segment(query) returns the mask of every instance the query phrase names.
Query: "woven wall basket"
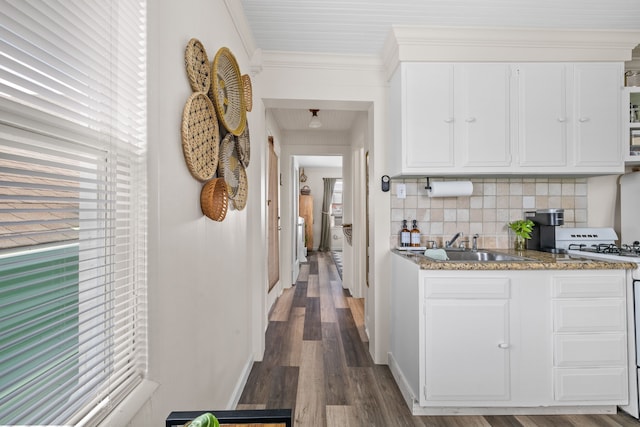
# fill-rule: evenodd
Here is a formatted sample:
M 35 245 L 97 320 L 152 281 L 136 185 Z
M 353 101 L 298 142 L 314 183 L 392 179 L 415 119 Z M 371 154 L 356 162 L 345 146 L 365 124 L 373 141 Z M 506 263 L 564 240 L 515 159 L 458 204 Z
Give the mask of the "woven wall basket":
M 241 76 L 243 85 L 243 91 L 245 104 L 245 108 L 247 112 L 252 112 L 252 86 L 250 76 L 246 74 Z
M 216 172 L 219 160 L 218 156 L 219 150 L 219 130 L 214 108 L 210 100 L 205 93 L 196 92 L 189 97 L 185 105 L 183 112 L 181 134 L 182 132 L 182 146 L 185 159 L 188 168 L 193 177 L 200 181 L 206 181 L 212 178 Z
M 247 121 L 245 129 L 241 135 L 236 138 L 236 143 L 237 147 L 238 157 L 242 164 L 245 168 L 249 166 L 250 158 L 250 143 L 249 126 Z
M 199 40 L 192 38 L 188 43 L 185 52 L 185 63 L 187 75 L 189 79 L 190 85 L 194 92 L 202 92 L 206 93 L 210 90 L 211 74 L 211 68 L 205 48 Z
M 228 200 L 227 187 L 223 179 L 219 178 L 214 178 L 206 183 L 202 188 L 200 197 L 201 209 L 204 215 L 215 221 L 223 221 L 226 216 L 228 208 Z
M 237 210 L 242 210 L 246 207 L 248 195 L 248 179 L 245 168 L 241 164 L 239 170 L 239 183 L 238 190 L 236 194 L 232 200 L 233 207 Z
M 230 198 L 235 198 L 239 188 L 240 170 L 242 166 L 238 158 L 235 139 L 232 134 L 228 133 L 224 138 L 220 146 L 219 175 L 227 183 L 227 190 Z
M 214 103 L 220 120 L 223 126 L 231 133 L 236 136 L 240 135 L 244 129 L 246 124 L 246 110 L 243 92 L 243 84 L 238 65 L 235 58 L 228 48 L 224 47 L 217 52 L 213 62 L 211 74 L 212 78 L 212 82 L 209 94 Z

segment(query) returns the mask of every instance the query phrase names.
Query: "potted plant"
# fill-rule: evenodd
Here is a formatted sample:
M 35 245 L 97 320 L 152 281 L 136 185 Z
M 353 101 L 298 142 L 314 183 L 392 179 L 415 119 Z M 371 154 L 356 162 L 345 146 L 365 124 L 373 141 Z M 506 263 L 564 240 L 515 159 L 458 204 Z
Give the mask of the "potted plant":
M 525 241 L 531 238 L 531 233 L 535 224 L 531 220 L 527 219 L 525 220 L 518 220 L 508 223 L 508 227 L 515 233 L 514 245 L 514 249 L 518 251 L 522 251 L 526 249 Z

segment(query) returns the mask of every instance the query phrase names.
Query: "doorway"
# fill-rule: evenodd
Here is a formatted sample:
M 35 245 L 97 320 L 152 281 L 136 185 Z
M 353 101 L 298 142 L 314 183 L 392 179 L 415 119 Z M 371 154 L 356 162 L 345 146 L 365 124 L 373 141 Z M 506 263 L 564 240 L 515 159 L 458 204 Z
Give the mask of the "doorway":
M 278 283 L 280 276 L 279 265 L 280 261 L 279 232 L 280 227 L 279 223 L 280 219 L 279 210 L 279 199 L 278 158 L 275 151 L 273 136 L 270 136 L 268 140 L 269 159 L 268 164 L 268 206 L 267 210 L 268 232 L 268 292 Z

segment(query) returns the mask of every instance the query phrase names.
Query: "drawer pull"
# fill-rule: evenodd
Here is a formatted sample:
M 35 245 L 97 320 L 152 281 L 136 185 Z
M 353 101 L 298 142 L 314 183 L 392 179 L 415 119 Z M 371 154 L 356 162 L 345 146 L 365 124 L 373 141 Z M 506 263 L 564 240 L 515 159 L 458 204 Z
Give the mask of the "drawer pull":
M 505 349 L 507 349 L 511 346 L 507 343 L 500 343 L 499 345 L 498 343 L 498 348 Z

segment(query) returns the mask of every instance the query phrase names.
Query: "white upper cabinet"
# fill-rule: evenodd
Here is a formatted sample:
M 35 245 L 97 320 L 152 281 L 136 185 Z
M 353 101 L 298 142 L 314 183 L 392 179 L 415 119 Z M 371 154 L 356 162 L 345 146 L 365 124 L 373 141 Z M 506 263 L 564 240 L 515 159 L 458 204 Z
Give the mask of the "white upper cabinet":
M 567 135 L 568 115 L 566 94 L 567 88 L 566 66 L 562 64 L 534 63 L 515 65 L 516 80 L 517 124 L 518 158 L 516 165 L 522 168 L 534 168 L 547 167 L 567 167 Z
M 487 174 L 595 174 L 618 173 L 624 171 L 623 141 L 621 134 L 622 63 L 401 63 L 391 81 L 391 173 L 397 176 Z
M 511 162 L 509 105 L 510 83 L 510 68 L 508 64 L 457 64 L 455 68 L 455 90 L 454 94 L 455 108 L 455 140 L 457 144 L 456 156 L 459 158 L 458 167 L 469 168 L 481 171 L 488 167 L 492 168 L 497 167 L 501 168 L 510 166 Z
M 573 114 L 574 164 L 577 168 L 596 171 L 608 171 L 617 172 L 619 168 L 624 168 L 621 140 L 621 129 L 620 122 L 621 112 L 620 103 L 623 83 L 623 71 L 622 64 L 605 64 L 574 64 L 574 88 L 573 93 L 574 105 Z

